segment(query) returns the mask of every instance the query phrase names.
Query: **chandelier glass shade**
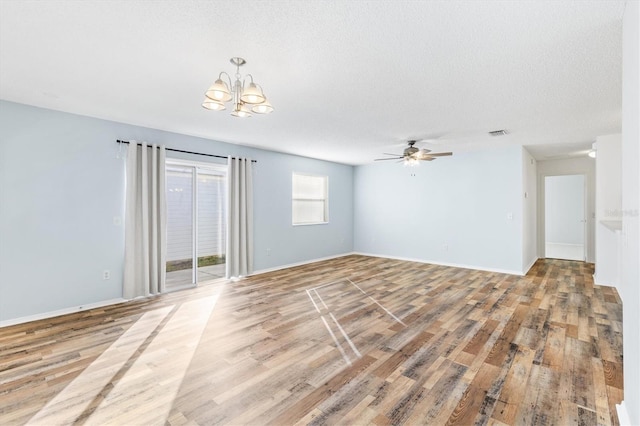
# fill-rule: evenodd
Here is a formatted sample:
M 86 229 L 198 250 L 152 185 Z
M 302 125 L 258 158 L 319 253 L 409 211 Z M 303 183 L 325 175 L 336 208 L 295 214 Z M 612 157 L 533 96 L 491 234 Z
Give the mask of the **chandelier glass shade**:
M 251 117 L 252 113 L 261 114 L 266 114 L 271 113 L 274 109 L 265 96 L 261 86 L 255 83 L 251 74 L 247 74 L 243 79 L 239 71 L 240 67 L 246 63 L 244 59 L 239 57 L 235 57 L 230 60 L 236 67 L 235 81 L 232 82 L 231 77 L 225 72 L 221 72 L 218 78 L 208 89 L 205 93 L 205 99 L 201 105 L 206 109 L 217 111 L 221 111 L 226 109 L 226 103 L 231 102 L 232 110 L 231 115 L 237 117 Z M 223 79 L 225 75 L 228 82 Z

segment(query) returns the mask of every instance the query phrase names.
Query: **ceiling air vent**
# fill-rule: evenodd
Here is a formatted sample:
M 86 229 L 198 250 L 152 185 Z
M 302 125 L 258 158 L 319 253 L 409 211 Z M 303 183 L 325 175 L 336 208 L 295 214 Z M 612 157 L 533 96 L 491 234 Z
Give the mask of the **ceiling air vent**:
M 488 132 L 490 136 L 500 136 L 507 135 L 508 132 L 504 129 L 500 130 L 496 130 Z

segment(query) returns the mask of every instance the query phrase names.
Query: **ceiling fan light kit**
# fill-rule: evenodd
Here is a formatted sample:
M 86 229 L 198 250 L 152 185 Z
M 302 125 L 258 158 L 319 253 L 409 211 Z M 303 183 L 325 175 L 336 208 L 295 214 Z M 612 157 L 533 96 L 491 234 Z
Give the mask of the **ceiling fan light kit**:
M 373 161 L 398 160 L 406 166 L 415 166 L 420 164 L 420 161 L 434 161 L 437 157 L 452 156 L 452 152 L 433 153 L 431 150 L 425 148 L 421 149 L 414 146 L 418 141 L 413 140 L 407 141 L 408 147 L 404 150 L 403 154 L 392 154 L 384 153 L 384 155 L 390 155 L 390 158 L 378 158 Z
M 239 71 L 241 66 L 247 63 L 245 60 L 239 57 L 230 58 L 230 62 L 236 66 L 235 82 L 232 82 L 231 77 L 224 71 L 220 73 L 218 78 L 208 89 L 205 93 L 205 99 L 202 104 L 202 107 L 209 110 L 221 111 L 226 109 L 226 103 L 232 101 L 232 116 L 246 118 L 251 117 L 252 113 L 261 114 L 266 114 L 271 113 L 274 109 L 264 94 L 262 87 L 254 82 L 252 74 L 247 74 L 243 79 Z M 223 78 L 225 75 L 228 83 Z M 249 78 L 249 82 L 245 81 Z

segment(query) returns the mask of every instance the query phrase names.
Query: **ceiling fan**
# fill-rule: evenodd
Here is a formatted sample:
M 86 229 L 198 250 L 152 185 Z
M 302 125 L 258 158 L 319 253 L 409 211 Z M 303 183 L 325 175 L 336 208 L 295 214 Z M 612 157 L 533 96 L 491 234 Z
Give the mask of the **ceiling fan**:
M 406 164 L 411 165 L 418 164 L 419 161 L 430 161 L 435 160 L 437 157 L 450 156 L 454 154 L 450 152 L 432 153 L 431 150 L 425 148 L 421 149 L 414 146 L 417 142 L 416 140 L 408 140 L 408 147 L 404 150 L 403 154 L 394 154 L 384 153 L 384 155 L 389 155 L 393 157 L 375 159 L 374 161 L 396 160 L 400 160 Z

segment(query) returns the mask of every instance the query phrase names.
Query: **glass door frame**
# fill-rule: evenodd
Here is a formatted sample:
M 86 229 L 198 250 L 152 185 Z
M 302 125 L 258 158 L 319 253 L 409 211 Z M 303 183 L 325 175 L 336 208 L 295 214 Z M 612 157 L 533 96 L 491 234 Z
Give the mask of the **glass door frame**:
M 191 283 L 174 287 L 164 291 L 169 292 L 198 286 L 198 226 L 199 207 L 198 198 L 198 175 L 201 170 L 205 174 L 223 175 L 226 182 L 228 168 L 226 163 L 217 163 L 201 162 L 171 158 L 165 159 L 165 171 L 172 167 L 191 168 L 192 174 L 192 236 L 192 274 Z M 227 231 L 228 225 L 228 217 L 223 226 L 225 227 L 225 237 L 228 233 Z M 225 207 L 225 211 L 228 211 L 228 196 L 224 199 Z

